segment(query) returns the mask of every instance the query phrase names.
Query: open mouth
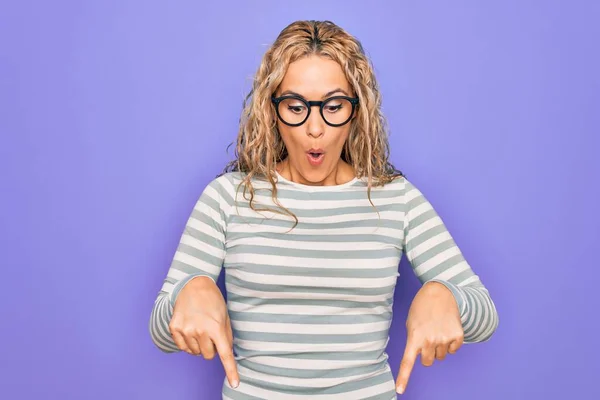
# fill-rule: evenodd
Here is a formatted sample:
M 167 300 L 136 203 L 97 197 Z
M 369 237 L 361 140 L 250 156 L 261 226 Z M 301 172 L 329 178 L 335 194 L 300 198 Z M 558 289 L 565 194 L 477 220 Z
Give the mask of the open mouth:
M 318 149 L 312 149 L 307 152 L 307 157 L 309 162 L 314 166 L 320 165 L 322 162 L 324 157 L 324 153 L 322 150 Z

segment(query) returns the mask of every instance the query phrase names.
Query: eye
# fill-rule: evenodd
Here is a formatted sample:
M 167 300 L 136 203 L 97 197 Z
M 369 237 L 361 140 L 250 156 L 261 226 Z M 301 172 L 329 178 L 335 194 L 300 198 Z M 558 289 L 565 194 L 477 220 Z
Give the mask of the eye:
M 300 114 L 304 112 L 305 108 L 305 106 L 301 104 L 296 104 L 298 105 L 288 105 L 287 109 L 293 113 Z
M 334 113 L 342 109 L 344 105 L 340 104 L 327 104 L 324 108 L 326 111 L 330 113 Z

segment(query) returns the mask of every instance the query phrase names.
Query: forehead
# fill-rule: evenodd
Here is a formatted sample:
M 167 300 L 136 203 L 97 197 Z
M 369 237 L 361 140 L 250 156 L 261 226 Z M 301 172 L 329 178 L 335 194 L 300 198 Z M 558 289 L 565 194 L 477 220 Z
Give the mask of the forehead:
M 324 94 L 339 87 L 349 93 L 351 90 L 350 86 L 340 65 L 336 62 L 330 59 L 313 55 L 312 56 L 300 59 L 290 64 L 282 81 L 279 88 L 279 92 L 290 90 L 298 93 L 308 98 L 319 98 Z

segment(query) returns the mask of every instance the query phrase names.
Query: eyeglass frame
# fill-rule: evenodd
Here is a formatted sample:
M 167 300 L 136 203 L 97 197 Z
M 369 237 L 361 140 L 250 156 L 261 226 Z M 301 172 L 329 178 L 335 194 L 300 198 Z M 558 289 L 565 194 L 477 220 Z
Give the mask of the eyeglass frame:
M 333 96 L 321 101 L 315 101 L 307 100 L 300 96 L 296 95 L 286 95 L 278 97 L 272 96 L 271 100 L 275 107 L 276 113 L 280 121 L 289 126 L 294 127 L 303 125 L 308 119 L 311 113 L 312 107 L 317 106 L 319 107 L 321 117 L 327 125 L 334 127 L 338 127 L 348 124 L 354 115 L 356 107 L 359 103 L 359 97 L 350 97 L 341 95 Z M 352 110 L 349 117 L 345 122 L 338 124 L 333 124 L 327 121 L 323 114 L 324 104 L 334 99 L 343 99 L 349 101 L 352 105 Z M 290 98 L 298 100 L 304 103 L 307 107 L 308 112 L 305 118 L 299 123 L 295 124 L 291 124 L 285 121 L 281 116 L 279 112 L 279 103 L 284 100 Z

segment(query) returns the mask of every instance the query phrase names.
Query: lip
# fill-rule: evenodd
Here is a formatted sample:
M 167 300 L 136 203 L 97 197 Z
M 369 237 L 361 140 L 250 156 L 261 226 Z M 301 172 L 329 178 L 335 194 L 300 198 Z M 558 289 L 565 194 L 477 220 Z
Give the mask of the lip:
M 323 149 L 319 148 L 315 149 L 316 148 L 312 148 L 308 150 L 307 153 L 321 153 L 321 154 L 325 153 Z
M 306 152 L 307 158 L 309 162 L 312 166 L 317 166 L 321 164 L 322 164 L 325 154 L 325 152 L 321 149 L 313 149 L 311 148 L 310 150 Z M 312 153 L 319 153 L 320 155 L 316 158 L 315 158 L 310 154 Z

